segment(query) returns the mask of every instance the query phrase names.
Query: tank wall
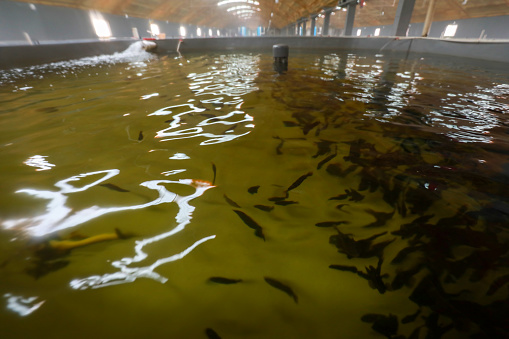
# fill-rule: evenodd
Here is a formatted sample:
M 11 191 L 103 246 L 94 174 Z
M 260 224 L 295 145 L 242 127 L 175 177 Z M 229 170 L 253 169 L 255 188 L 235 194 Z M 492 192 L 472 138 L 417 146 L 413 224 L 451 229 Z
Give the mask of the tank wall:
M 488 39 L 500 39 L 509 40 L 509 16 L 497 16 L 493 17 L 488 17 L 467 19 L 433 22 L 428 36 L 438 38 L 442 37 L 448 24 L 457 24 L 458 26 L 454 38 L 459 39 L 477 39 L 481 38 Z M 352 35 L 356 35 L 358 29 L 361 29 L 361 36 L 374 36 L 376 28 L 380 28 L 380 36 L 391 36 L 394 34 L 393 25 L 387 25 L 383 26 L 355 27 Z M 408 37 L 421 37 L 424 23 L 413 23 L 409 25 Z
M 34 44 L 58 41 L 100 40 L 95 31 L 90 16 L 91 11 L 64 7 L 33 4 L 23 2 L 7 1 L 1 0 L 0 5 L 0 44 Z M 154 23 L 159 26 L 160 32 L 171 38 L 180 36 L 180 26 L 184 26 L 187 32 L 186 37 L 197 37 L 198 26 L 190 25 L 183 25 L 179 23 L 108 14 L 102 13 L 103 18 L 108 21 L 113 38 L 133 38 L 133 28 L 135 28 L 141 38 L 150 37 L 150 24 Z M 200 27 L 203 36 L 209 36 L 209 27 Z M 217 35 L 217 29 L 213 28 L 212 35 Z M 221 35 L 229 33 L 222 30 Z

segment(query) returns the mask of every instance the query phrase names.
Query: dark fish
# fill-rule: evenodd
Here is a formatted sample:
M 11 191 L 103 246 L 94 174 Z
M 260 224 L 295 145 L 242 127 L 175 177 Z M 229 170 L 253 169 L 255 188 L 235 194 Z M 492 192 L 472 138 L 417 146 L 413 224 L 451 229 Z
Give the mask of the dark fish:
M 330 161 L 335 157 L 337 156 L 337 153 L 333 154 L 327 157 L 318 163 L 317 167 L 317 171 L 318 170 L 325 164 Z
M 214 185 L 215 184 L 216 176 L 216 165 L 212 162 L 213 178 L 212 184 Z
M 394 338 L 398 331 L 398 325 L 399 325 L 398 321 L 397 316 L 390 314 L 388 316 L 376 314 L 366 314 L 360 319 L 365 322 L 372 323 L 372 329 L 377 332 L 389 338 Z
M 205 331 L 206 334 L 208 339 L 221 339 L 221 338 L 213 329 L 209 328 L 208 327 Z
M 341 194 L 337 196 L 329 198 L 329 200 L 344 200 L 348 198 L 350 198 L 349 201 L 352 201 L 357 202 L 363 200 L 365 196 L 361 194 L 355 190 L 353 189 L 349 189 L 351 190 L 346 189 L 345 191 L 346 193 L 345 194 Z
M 234 284 L 242 282 L 242 279 L 232 279 L 221 277 L 211 277 L 210 276 L 209 281 L 216 283 L 223 284 Z
M 213 118 L 217 116 L 214 114 L 206 113 L 202 113 L 199 115 L 203 116 L 207 118 Z
M 333 197 L 332 197 L 327 200 L 344 200 L 348 198 L 350 196 L 347 194 L 340 194 L 340 195 Z
M 264 277 L 264 280 L 271 286 L 284 292 L 291 297 L 292 297 L 296 304 L 297 302 L 298 304 L 298 298 L 297 296 L 290 287 L 272 278 L 266 277 Z
M 100 186 L 108 188 L 108 189 L 120 192 L 129 192 L 129 190 L 126 190 L 113 184 L 109 183 L 102 183 L 104 184 L 99 184 Z
M 359 272 L 355 266 L 335 265 L 329 265 L 329 268 L 338 270 L 343 271 L 355 273 Z
M 364 226 L 364 227 L 368 228 L 373 227 L 377 227 L 384 226 L 387 222 L 389 220 L 394 216 L 395 210 L 390 213 L 383 212 L 379 212 L 369 209 L 364 210 L 375 217 L 376 221 Z
M 45 108 L 40 108 L 36 109 L 36 112 L 49 113 L 57 112 L 58 110 L 58 108 L 56 107 L 43 107 Z
M 283 121 L 284 126 L 287 127 L 295 127 L 300 125 L 296 122 L 292 121 Z
M 314 173 L 310 172 L 300 177 L 292 184 L 289 187 L 286 191 L 287 192 L 296 188 L 303 183 L 304 180 L 313 174 Z
M 237 203 L 232 200 L 227 196 L 226 195 L 225 193 L 224 196 L 224 197 L 227 203 L 234 207 L 238 208 L 242 208 Z
M 348 206 L 348 204 L 339 204 L 334 208 L 341 210 L 343 208 L 341 207 Z
M 415 321 L 415 320 L 420 314 L 422 310 L 419 308 L 415 313 L 404 317 L 401 321 L 402 324 L 406 324 Z
M 315 121 L 315 122 L 310 124 L 306 124 L 302 129 L 304 135 L 307 135 L 312 129 L 320 124 L 320 121 Z
M 252 194 L 258 193 L 258 189 L 261 187 L 258 185 L 257 186 L 253 186 L 249 188 L 248 187 L 248 191 L 251 195 Z
M 387 287 L 383 281 L 382 278 L 386 276 L 381 274 L 381 268 L 384 258 L 380 257 L 376 268 L 370 265 L 371 266 L 366 267 L 366 273 L 360 271 L 356 273 L 367 280 L 368 280 L 370 287 L 379 291 L 379 293 L 383 294 L 387 291 Z
M 320 222 L 315 224 L 315 226 L 320 227 L 331 227 L 349 223 L 348 221 L 329 221 L 325 222 Z
M 333 141 L 323 140 L 318 141 L 320 142 L 315 142 L 318 148 L 317 153 L 311 157 L 315 158 L 319 157 L 319 156 L 327 154 L 331 152 L 331 145 L 335 144 L 334 143 Z
M 263 211 L 269 212 L 273 210 L 274 208 L 274 206 L 258 205 L 254 205 L 254 207 L 259 209 Z
M 28 267 L 25 271 L 26 273 L 36 279 L 38 279 L 50 273 L 61 269 L 66 267 L 71 262 L 67 260 L 48 261 L 40 260 L 36 260 L 32 266 Z
M 243 212 L 239 210 L 233 210 L 241 219 L 247 226 L 255 230 L 255 234 L 256 236 L 262 238 L 265 242 L 265 238 L 263 234 L 263 230 L 262 227 L 257 224 L 253 219 Z
M 142 131 L 139 132 L 138 141 L 142 141 L 144 137 Z
M 163 122 L 167 123 L 170 123 L 174 121 L 176 119 L 170 118 L 172 119 L 169 119 Z
M 267 200 L 275 202 L 280 201 L 284 201 L 287 197 L 288 199 L 288 194 L 284 197 L 272 197 Z
M 364 195 L 360 194 L 360 193 L 353 189 L 349 189 L 351 190 L 345 190 L 345 191 L 348 195 L 349 193 L 350 199 L 348 200 L 356 202 L 360 201 L 364 199 Z
M 274 137 L 275 139 L 279 139 L 280 141 L 280 142 L 276 148 L 276 153 L 279 155 L 283 154 L 281 150 L 284 144 L 285 140 L 279 137 Z
M 278 205 L 285 206 L 293 204 L 297 204 L 299 202 L 294 201 L 290 201 L 285 200 L 281 201 L 276 201 L 275 204 Z
M 490 287 L 486 294 L 488 296 L 490 296 L 496 293 L 497 289 L 498 290 L 504 285 L 508 283 L 509 283 L 509 275 L 506 275 L 499 277 L 496 279 L 494 281 L 490 286 Z

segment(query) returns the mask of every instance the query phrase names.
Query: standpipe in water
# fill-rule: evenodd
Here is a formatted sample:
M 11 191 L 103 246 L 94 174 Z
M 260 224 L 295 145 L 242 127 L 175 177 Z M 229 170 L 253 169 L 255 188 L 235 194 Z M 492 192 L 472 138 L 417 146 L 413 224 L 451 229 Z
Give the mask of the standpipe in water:
M 288 45 L 281 44 L 280 44 L 273 45 L 274 69 L 274 70 L 280 73 L 286 72 L 288 69 L 288 63 L 289 49 Z

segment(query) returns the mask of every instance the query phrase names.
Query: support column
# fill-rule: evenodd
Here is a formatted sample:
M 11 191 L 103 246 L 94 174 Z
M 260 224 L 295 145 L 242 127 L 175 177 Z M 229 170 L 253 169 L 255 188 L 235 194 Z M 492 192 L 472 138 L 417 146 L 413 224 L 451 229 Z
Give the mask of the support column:
M 352 34 L 353 27 L 354 23 L 356 8 L 357 4 L 356 2 L 352 2 L 348 4 L 347 9 L 347 16 L 346 18 L 344 36 L 351 36 Z
M 305 36 L 307 31 L 307 26 L 306 21 L 307 23 L 307 18 L 303 18 L 302 21 L 302 35 Z
M 423 37 L 427 37 L 428 36 L 432 21 L 435 8 L 436 1 L 434 0 L 430 0 L 430 1 L 426 17 L 423 29 L 422 35 Z
M 330 17 L 333 10 L 332 8 L 324 8 L 324 16 L 325 14 L 324 21 L 322 30 L 322 34 L 323 36 L 327 36 L 329 35 Z
M 415 4 L 415 0 L 399 0 L 398 6 L 393 26 L 393 36 L 406 36 Z
M 297 34 L 298 36 L 302 35 L 300 34 L 301 30 L 301 26 L 302 22 L 301 21 L 297 21 Z
M 311 30 L 310 34 L 311 36 L 315 36 L 316 34 L 315 35 L 316 25 L 316 19 L 318 16 L 317 14 L 313 14 L 312 16 L 311 14 Z

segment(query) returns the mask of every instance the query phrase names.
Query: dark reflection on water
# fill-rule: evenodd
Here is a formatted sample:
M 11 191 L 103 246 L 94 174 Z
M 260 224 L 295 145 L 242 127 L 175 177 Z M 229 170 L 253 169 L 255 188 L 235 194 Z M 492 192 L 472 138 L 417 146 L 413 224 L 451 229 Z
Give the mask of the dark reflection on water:
M 91 73 L 91 78 L 64 79 L 65 69 L 53 75 L 44 73 L 42 79 L 7 77 L 1 89 L 0 174 L 3 189 L 0 198 L 2 291 L 7 311 L 0 316 L 12 320 L 12 311 L 25 318 L 25 324 L 13 323 L 10 328 L 20 334 L 33 335 L 38 327 L 46 328 L 43 318 L 59 312 L 59 305 L 69 304 L 69 315 L 60 314 L 65 324 L 56 330 L 57 335 L 68 335 L 78 322 L 72 319 L 111 315 L 111 322 L 100 331 L 109 337 L 152 336 L 189 337 L 313 338 L 360 337 L 418 338 L 506 337 L 509 333 L 507 322 L 509 274 L 508 260 L 509 178 L 506 115 L 509 111 L 509 76 L 461 61 L 452 66 L 440 60 L 408 60 L 381 55 L 292 53 L 287 73 L 274 72 L 271 55 L 243 53 L 209 55 L 101 64 L 107 71 L 84 67 L 79 74 Z M 85 327 L 77 337 L 88 337 L 95 332 Z M 124 326 L 127 319 L 136 329 Z M 163 330 L 161 321 L 171 322 Z M 135 316 L 128 309 L 140 310 Z

